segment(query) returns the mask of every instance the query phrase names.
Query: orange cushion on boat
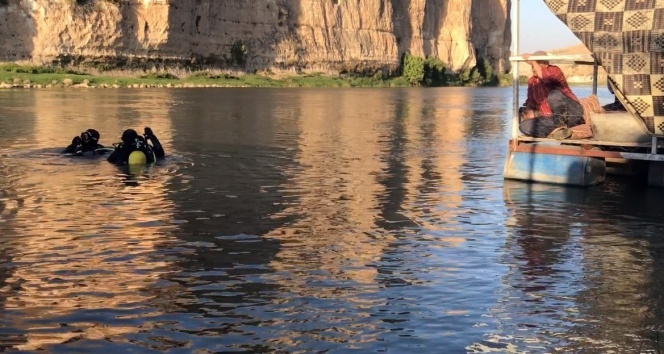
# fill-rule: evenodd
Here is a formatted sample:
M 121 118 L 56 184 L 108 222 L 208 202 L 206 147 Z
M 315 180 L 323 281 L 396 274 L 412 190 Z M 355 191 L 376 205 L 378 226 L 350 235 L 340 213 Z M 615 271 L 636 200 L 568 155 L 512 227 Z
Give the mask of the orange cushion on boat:
M 603 113 L 604 111 L 603 107 L 600 104 L 597 95 L 591 95 L 584 98 L 579 99 L 579 101 L 583 107 L 585 124 L 579 125 L 571 128 L 572 132 L 571 139 L 585 139 L 592 138 L 594 135 L 592 129 L 590 114 L 593 113 Z
M 579 99 L 584 111 L 584 119 L 586 124 L 591 124 L 590 113 L 604 113 L 604 109 L 600 104 L 597 95 L 591 95 L 584 98 Z
M 591 125 L 589 124 L 581 124 L 583 125 L 578 125 L 571 128 L 570 128 L 572 132 L 572 136 L 569 138 L 574 140 L 583 139 L 588 139 L 593 137 L 594 136 Z

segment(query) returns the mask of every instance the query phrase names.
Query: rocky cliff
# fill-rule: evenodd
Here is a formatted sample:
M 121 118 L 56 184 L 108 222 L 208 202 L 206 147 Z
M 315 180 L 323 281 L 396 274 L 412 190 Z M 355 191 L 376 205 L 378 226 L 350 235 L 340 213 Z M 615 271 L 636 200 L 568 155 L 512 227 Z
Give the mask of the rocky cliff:
M 407 51 L 419 56 L 436 56 L 453 69 L 473 66 L 478 55 L 488 58 L 497 70 L 506 70 L 509 66 L 510 25 L 509 14 L 510 0 L 222 0 L 0 0 L 0 61 L 26 61 L 41 64 L 64 58 L 69 60 L 101 62 L 121 65 L 127 61 L 149 61 L 159 63 L 175 63 L 204 64 L 223 67 L 233 66 L 259 70 L 297 70 L 326 72 L 392 70 L 398 66 L 402 54 Z

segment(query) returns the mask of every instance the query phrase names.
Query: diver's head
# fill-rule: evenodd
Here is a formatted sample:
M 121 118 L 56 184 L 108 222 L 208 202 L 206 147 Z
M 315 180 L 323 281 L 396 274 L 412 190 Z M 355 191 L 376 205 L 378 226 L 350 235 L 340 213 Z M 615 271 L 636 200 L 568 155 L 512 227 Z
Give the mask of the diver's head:
M 135 130 L 131 129 L 126 129 L 123 133 L 121 137 L 122 142 L 127 145 L 132 145 L 136 144 L 136 139 L 138 138 L 138 134 Z
M 82 132 L 80 136 L 82 141 L 84 145 L 96 145 L 100 139 L 100 135 L 98 131 L 94 129 L 87 129 L 86 131 Z

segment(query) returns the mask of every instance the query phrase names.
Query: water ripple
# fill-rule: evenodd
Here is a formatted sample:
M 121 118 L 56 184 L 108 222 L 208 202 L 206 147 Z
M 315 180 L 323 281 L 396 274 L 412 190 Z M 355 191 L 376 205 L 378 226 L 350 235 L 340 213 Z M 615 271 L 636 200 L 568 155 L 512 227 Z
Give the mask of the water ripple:
M 660 237 L 663 193 L 613 180 L 588 190 L 502 181 L 502 171 L 509 128 L 510 89 L 443 89 L 429 90 L 158 90 L 42 91 L 0 92 L 4 115 L 0 117 L 0 291 L 0 350 L 63 352 L 360 352 L 661 352 L 663 247 Z M 102 142 L 111 143 L 128 127 L 139 129 L 149 125 L 165 144 L 169 157 L 156 165 L 137 169 L 117 168 L 100 159 L 62 158 L 57 152 L 78 132 L 93 126 L 102 132 Z M 588 88 L 575 88 L 582 97 Z

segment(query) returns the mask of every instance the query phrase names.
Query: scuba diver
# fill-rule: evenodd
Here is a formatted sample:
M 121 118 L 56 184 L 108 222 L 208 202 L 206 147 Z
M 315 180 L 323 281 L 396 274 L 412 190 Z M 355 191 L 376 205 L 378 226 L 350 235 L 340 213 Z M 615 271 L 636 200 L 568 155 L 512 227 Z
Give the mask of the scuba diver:
M 105 152 L 104 147 L 98 143 L 100 138 L 100 134 L 97 130 L 93 129 L 87 129 L 78 136 L 74 137 L 70 145 L 66 147 L 62 154 L 81 155 L 91 152 L 93 155 L 98 154 L 102 154 Z
M 165 156 L 164 150 L 158 139 L 150 128 L 146 127 L 144 130 L 144 135 L 140 136 L 134 129 L 128 129 L 123 132 L 120 143 L 114 144 L 115 149 L 107 159 L 107 161 L 117 165 L 127 165 L 150 164 L 156 162 L 156 160 Z

